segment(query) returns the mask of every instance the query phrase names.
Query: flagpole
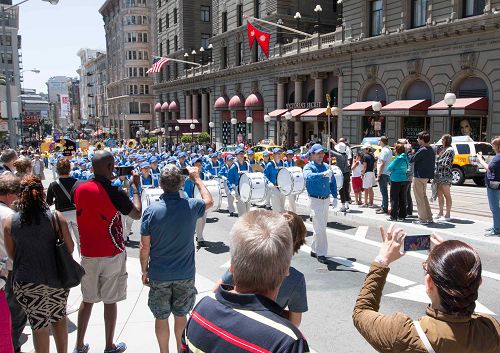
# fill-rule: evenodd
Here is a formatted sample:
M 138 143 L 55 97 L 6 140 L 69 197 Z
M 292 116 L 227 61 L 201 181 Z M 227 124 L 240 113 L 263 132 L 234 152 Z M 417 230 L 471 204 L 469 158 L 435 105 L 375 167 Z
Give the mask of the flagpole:
M 314 38 L 314 35 L 292 28 L 282 25 L 265 20 L 258 18 L 257 18 L 250 16 L 244 15 L 245 19 L 260 22 L 277 27 L 296 33 L 304 36 L 310 38 Z
M 188 61 L 177 59 L 172 58 L 168 57 L 163 57 L 155 56 L 155 58 L 165 58 L 169 60 L 170 61 L 178 62 L 183 63 L 189 64 L 193 65 L 197 67 L 201 67 L 203 65 L 194 62 Z

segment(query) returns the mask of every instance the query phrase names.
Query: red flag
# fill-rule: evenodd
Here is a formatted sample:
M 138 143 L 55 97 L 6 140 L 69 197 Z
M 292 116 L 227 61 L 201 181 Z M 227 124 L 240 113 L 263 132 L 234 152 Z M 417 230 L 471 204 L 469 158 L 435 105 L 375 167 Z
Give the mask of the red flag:
M 256 39 L 265 54 L 268 58 L 269 54 L 270 34 L 259 30 L 252 25 L 248 20 L 247 22 L 247 26 L 249 43 L 249 47 L 252 48 L 254 42 Z

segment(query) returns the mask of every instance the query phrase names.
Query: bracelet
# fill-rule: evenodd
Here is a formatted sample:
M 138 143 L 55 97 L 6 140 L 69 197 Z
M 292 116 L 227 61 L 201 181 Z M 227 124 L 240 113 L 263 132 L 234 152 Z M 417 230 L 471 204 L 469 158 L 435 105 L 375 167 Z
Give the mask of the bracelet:
M 390 265 L 380 256 L 378 254 L 374 260 L 374 262 L 376 262 L 381 265 L 385 267 L 387 267 Z

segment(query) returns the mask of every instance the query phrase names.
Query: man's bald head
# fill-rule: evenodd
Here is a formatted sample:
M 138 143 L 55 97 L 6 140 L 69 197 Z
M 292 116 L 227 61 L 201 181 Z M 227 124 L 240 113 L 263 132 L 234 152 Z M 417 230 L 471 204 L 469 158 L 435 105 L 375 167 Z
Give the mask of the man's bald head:
M 105 177 L 109 179 L 112 178 L 112 174 L 114 170 L 114 160 L 113 156 L 109 151 L 99 150 L 94 155 L 92 159 L 92 166 L 94 171 L 94 175 L 99 176 Z

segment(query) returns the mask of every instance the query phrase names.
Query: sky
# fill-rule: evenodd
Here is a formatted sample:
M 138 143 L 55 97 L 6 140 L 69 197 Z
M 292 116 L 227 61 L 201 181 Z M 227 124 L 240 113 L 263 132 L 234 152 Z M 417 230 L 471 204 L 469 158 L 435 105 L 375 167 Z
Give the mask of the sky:
M 105 36 L 102 18 L 98 10 L 106 0 L 60 0 L 57 5 L 52 5 L 48 2 L 40 0 L 32 0 L 20 6 L 20 28 L 19 33 L 22 37 L 22 56 L 24 70 L 36 69 L 41 70 L 39 74 L 28 72 L 24 72 L 24 88 L 34 88 L 39 92 L 47 92 L 46 83 L 49 77 L 60 76 L 78 77 L 76 71 L 80 65 L 80 59 L 77 55 L 78 49 L 87 48 L 105 50 Z M 19 0 L 14 0 L 13 2 L 18 4 Z

